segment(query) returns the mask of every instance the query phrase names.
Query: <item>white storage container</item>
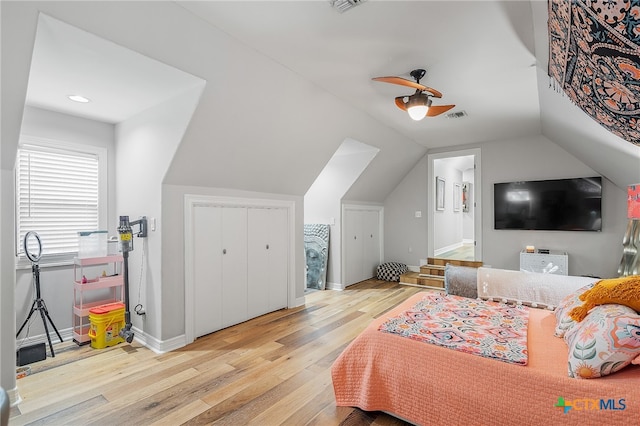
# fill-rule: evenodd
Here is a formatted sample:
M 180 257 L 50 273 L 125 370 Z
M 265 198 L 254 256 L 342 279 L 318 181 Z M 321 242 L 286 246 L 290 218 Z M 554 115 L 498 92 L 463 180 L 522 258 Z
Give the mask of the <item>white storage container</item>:
M 78 258 L 100 257 L 107 256 L 108 249 L 107 248 L 107 231 L 84 231 L 82 232 L 78 232 L 79 247 Z

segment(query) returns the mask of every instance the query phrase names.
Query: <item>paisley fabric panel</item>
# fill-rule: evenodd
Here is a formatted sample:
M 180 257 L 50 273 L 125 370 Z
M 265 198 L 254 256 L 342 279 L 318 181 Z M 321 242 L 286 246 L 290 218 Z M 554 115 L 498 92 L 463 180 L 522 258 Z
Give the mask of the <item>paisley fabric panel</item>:
M 451 295 L 427 294 L 416 305 L 397 316 L 390 318 L 379 327 L 380 332 L 392 333 L 407 338 L 513 364 L 526 365 L 528 360 L 527 342 L 528 308 L 523 306 L 508 306 L 500 303 L 477 300 Z
M 592 118 L 614 134 L 631 143 L 640 145 L 640 0 L 549 0 L 548 30 L 549 34 L 549 74 L 571 100 Z

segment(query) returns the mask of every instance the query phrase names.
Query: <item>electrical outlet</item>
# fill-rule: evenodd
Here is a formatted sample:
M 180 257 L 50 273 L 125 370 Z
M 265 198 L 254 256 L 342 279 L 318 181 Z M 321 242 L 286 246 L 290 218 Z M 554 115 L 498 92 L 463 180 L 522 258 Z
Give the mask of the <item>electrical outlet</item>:
M 419 211 L 415 211 L 415 218 L 421 218 L 422 216 L 422 212 L 418 210 Z

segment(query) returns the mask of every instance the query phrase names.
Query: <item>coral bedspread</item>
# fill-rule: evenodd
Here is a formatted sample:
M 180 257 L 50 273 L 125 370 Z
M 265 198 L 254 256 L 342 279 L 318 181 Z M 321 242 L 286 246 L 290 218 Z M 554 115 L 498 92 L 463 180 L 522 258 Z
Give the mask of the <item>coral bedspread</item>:
M 640 424 L 640 366 L 631 365 L 620 372 L 603 378 L 588 380 L 574 379 L 567 376 L 568 349 L 563 339 L 554 337 L 555 317 L 551 311 L 530 308 L 528 338 L 529 361 L 527 366 L 510 364 L 425 343 L 382 332 L 377 329 L 389 318 L 409 309 L 422 299 L 425 293 L 418 293 L 371 323 L 341 354 L 332 366 L 332 377 L 337 405 L 358 407 L 367 411 L 385 411 L 419 425 L 506 425 L 543 423 L 547 425 L 623 425 Z M 565 406 L 570 404 L 574 407 L 567 410 L 558 406 L 559 398 L 563 398 Z

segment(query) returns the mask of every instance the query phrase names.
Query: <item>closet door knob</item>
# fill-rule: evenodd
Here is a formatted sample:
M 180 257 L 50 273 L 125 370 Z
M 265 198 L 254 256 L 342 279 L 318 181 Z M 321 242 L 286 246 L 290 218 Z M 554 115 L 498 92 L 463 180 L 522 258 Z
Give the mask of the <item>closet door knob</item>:
M 223 249 L 223 254 L 226 254 L 227 252 L 227 250 L 225 249 Z
M 354 236 L 354 240 L 357 240 L 357 236 Z
M 269 248 L 269 244 L 267 244 L 266 247 L 267 251 Z

